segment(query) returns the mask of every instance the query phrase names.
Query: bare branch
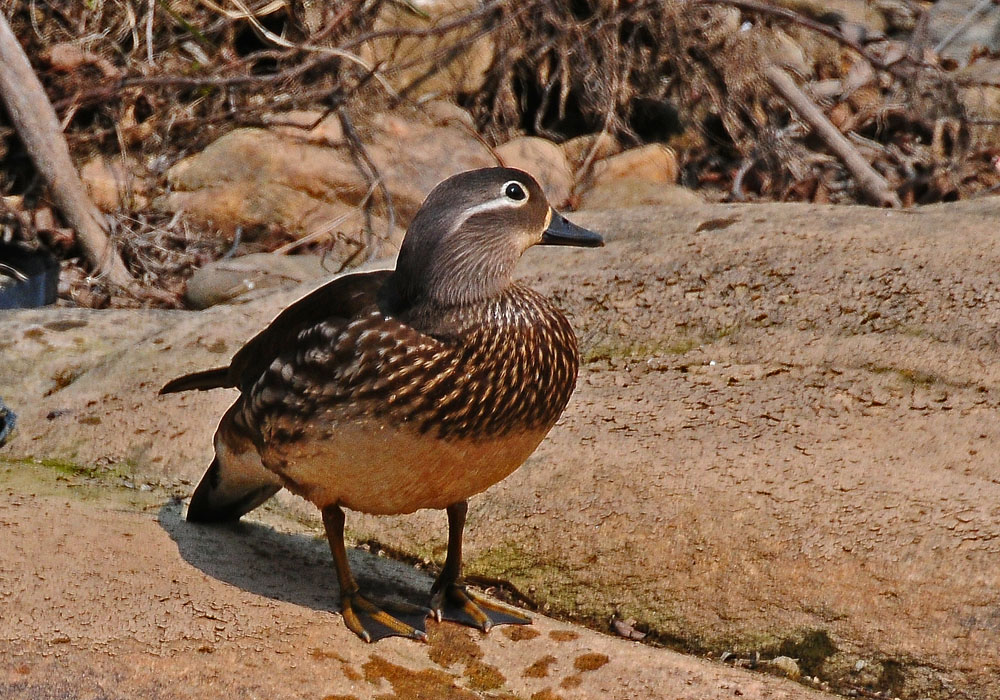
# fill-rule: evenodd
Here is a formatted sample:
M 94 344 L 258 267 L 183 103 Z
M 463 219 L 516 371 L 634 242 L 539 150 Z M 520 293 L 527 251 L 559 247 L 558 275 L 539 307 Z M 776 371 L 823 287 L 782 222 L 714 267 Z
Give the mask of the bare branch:
M 95 269 L 116 285 L 127 286 L 133 281 L 121 258 L 108 238 L 106 224 L 101 214 L 89 198 L 73 164 L 55 112 L 28 60 L 4 16 L 0 13 L 0 93 L 13 123 L 37 169 L 48 185 L 57 205 L 71 226 L 77 231 L 78 239 L 85 255 Z
M 839 157 L 855 178 L 861 188 L 870 199 L 880 206 L 902 207 L 901 201 L 886 181 L 860 154 L 850 142 L 796 84 L 789 74 L 778 66 L 770 65 L 763 71 L 774 88 L 813 129 L 835 154 Z
M 388 221 L 386 239 L 391 241 L 395 220 L 395 211 L 391 194 L 378 167 L 371 158 L 359 136 L 345 108 L 339 108 L 337 112 L 345 138 L 349 146 L 351 155 L 357 168 L 367 180 L 371 189 L 378 188 L 381 193 L 386 204 Z M 374 259 L 377 253 L 374 243 L 375 235 L 372 228 L 372 197 L 365 197 L 364 210 L 369 248 L 368 253 L 368 260 Z

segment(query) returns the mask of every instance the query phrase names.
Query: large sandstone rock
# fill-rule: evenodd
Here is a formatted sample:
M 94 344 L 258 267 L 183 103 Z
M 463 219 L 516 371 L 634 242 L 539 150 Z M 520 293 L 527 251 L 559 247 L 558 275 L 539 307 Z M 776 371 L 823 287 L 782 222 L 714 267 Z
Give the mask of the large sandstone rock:
M 4 659 L 0 695 L 5 700 L 101 698 L 155 698 L 159 700 L 197 700 L 208 698 L 449 700 L 566 699 L 583 700 L 729 700 L 737 696 L 775 700 L 832 700 L 830 696 L 781 679 L 618 639 L 534 613 L 531 627 L 497 627 L 487 635 L 452 624 L 429 622 L 427 644 L 395 638 L 368 645 L 358 640 L 337 615 L 336 585 L 328 548 L 317 528 L 275 515 L 234 527 L 206 527 L 184 522 L 181 502 L 171 499 L 171 490 L 104 475 L 104 479 L 74 475 L 63 465 L 39 466 L 0 459 L 2 537 L 0 546 L 0 657 Z M 432 579 L 426 571 L 352 547 L 347 554 L 358 580 L 414 602 L 426 602 Z
M 899 698 L 996 698 L 1000 663 L 997 593 L 1000 588 L 1000 491 L 992 448 L 1000 439 L 1000 386 L 997 197 L 897 212 L 869 208 L 798 205 L 692 205 L 582 213 L 573 218 L 606 233 L 610 244 L 601 250 L 535 249 L 526 254 L 519 276 L 566 308 L 582 341 L 584 362 L 576 393 L 562 421 L 523 468 L 473 501 L 466 546 L 469 573 L 510 580 L 547 609 L 603 626 L 614 613 L 657 638 L 716 653 L 793 658 L 803 677 L 819 676 L 843 692 L 881 692 Z M 3 454 L 119 469 L 155 482 L 196 481 L 210 460 L 213 427 L 234 394 L 224 391 L 155 397 L 161 383 L 182 372 L 219 365 L 303 289 L 202 312 L 54 310 L 8 313 L 0 343 L 0 395 L 20 416 L 18 432 Z M 401 519 L 349 516 L 354 536 L 440 562 L 444 552 L 443 515 L 423 512 Z M 316 522 L 313 509 L 286 495 L 275 506 Z
M 190 192 L 212 187 L 222 183 L 276 183 L 318 198 L 325 197 L 359 201 L 367 191 L 363 178 L 353 165 L 339 150 L 292 140 L 267 130 L 252 128 L 240 128 L 232 131 L 218 139 L 201 152 L 177 162 L 167 173 L 168 182 L 175 191 Z
M 222 137 L 200 153 L 180 161 L 167 173 L 170 184 L 177 192 L 195 192 L 230 183 L 246 187 L 248 197 L 255 197 L 251 188 L 271 184 L 289 188 L 312 199 L 359 204 L 368 193 L 368 185 L 355 166 L 345 148 L 327 147 L 259 129 L 237 129 Z M 396 114 L 382 114 L 374 118 L 366 147 L 391 192 L 399 223 L 404 224 L 413 215 L 428 192 L 441 180 L 463 170 L 495 165 L 496 161 L 487 147 L 463 128 L 429 124 L 417 118 L 408 119 Z
M 409 119 L 397 113 L 385 113 L 377 116 L 373 121 L 373 130 L 368 147 L 369 153 L 381 171 L 392 194 L 401 222 L 408 222 L 431 189 L 444 179 L 461 171 L 498 165 L 493 154 L 477 137 L 461 124 L 429 125 L 417 119 Z
M 573 175 L 566 156 L 561 147 L 546 139 L 535 137 L 518 137 L 496 148 L 496 154 L 506 166 L 520 169 L 534 176 L 539 182 L 551 205 L 558 208 L 564 206 L 569 199 L 574 183 Z
M 177 163 L 167 172 L 172 191 L 156 200 L 157 207 L 170 212 L 182 211 L 229 234 L 237 227 L 276 227 L 298 236 L 319 235 L 332 227 L 343 234 L 334 250 L 334 263 L 390 254 L 396 249 L 408 222 L 431 189 L 444 178 L 464 170 L 495 165 L 497 161 L 488 148 L 460 124 L 436 124 L 417 116 L 408 119 L 394 113 L 375 116 L 367 133 L 367 151 L 375 163 L 392 198 L 394 221 L 390 229 L 387 207 L 380 207 L 373 223 L 375 248 L 357 256 L 357 244 L 366 243 L 360 206 L 369 194 L 369 185 L 358 170 L 340 136 L 339 127 L 310 113 L 296 113 L 281 120 L 272 114 L 273 129 L 239 128 L 221 137 L 201 152 Z
M 634 148 L 598 161 L 593 168 L 590 186 L 596 186 L 621 179 L 630 178 L 655 183 L 675 183 L 679 175 L 679 167 L 676 155 L 672 149 L 658 144 L 651 144 Z

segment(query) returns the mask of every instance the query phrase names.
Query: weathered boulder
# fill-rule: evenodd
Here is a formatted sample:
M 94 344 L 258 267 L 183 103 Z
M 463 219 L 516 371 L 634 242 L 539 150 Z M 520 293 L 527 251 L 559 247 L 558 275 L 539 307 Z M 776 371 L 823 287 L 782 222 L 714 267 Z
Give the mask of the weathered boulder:
M 623 177 L 618 179 L 606 181 L 583 192 L 578 198 L 578 210 L 600 210 L 626 208 L 641 206 L 675 206 L 696 205 L 705 201 L 692 190 L 675 184 L 654 182 L 628 177 Z
M 390 254 L 396 249 L 407 224 L 429 191 L 443 179 L 460 171 L 497 164 L 493 153 L 461 124 L 439 125 L 417 115 L 407 119 L 397 114 L 376 115 L 366 131 L 366 148 L 392 198 L 393 227 L 388 226 L 389 208 L 380 204 L 372 226 L 375 236 L 370 242 L 363 233 L 362 216 L 359 207 L 369 195 L 370 186 L 353 161 L 346 145 L 340 139 L 339 124 L 324 119 L 317 125 L 318 113 L 295 113 L 280 122 L 277 116 L 270 117 L 275 129 L 237 129 L 216 140 L 204 150 L 177 163 L 167 172 L 172 191 L 156 200 L 156 207 L 171 212 L 182 211 L 229 234 L 237 227 L 277 227 L 296 236 L 319 235 L 332 228 L 347 235 L 339 237 L 332 256 L 335 263 Z M 358 244 L 376 246 L 358 257 Z
M 177 192 L 193 192 L 226 183 L 254 184 L 275 183 L 298 191 L 315 198 L 340 199 L 357 202 L 368 192 L 364 179 L 350 161 L 339 150 L 293 140 L 267 130 L 254 128 L 240 128 L 225 134 L 199 153 L 179 161 L 167 173 L 168 183 Z
M 205 527 L 185 522 L 182 504 L 171 496 L 181 490 L 133 480 L 102 468 L 75 475 L 70 464 L 9 462 L 0 457 L 2 539 L 0 545 L 0 655 L 4 660 L 0 694 L 6 700 L 73 698 L 155 698 L 162 700 L 253 697 L 271 700 L 396 698 L 400 700 L 495 700 L 572 698 L 576 700 L 731 700 L 735 697 L 775 700 L 832 700 L 829 696 L 789 681 L 631 642 L 534 613 L 531 627 L 496 627 L 487 634 L 451 623 L 427 622 L 428 643 L 396 639 L 365 645 L 347 629 L 337 611 L 337 589 L 329 551 L 316 520 L 306 523 L 271 513 L 233 527 Z M 362 583 L 379 582 L 378 592 L 425 604 L 433 577 L 418 568 L 353 547 L 347 551 L 355 574 Z
M 329 202 L 339 201 L 358 205 L 368 193 L 369 186 L 352 161 L 346 149 L 308 143 L 260 129 L 237 129 L 222 137 L 203 151 L 176 164 L 168 173 L 168 179 L 174 190 L 190 192 L 212 187 L 222 183 L 240 183 L 248 188 L 269 183 L 287 187 L 313 198 Z M 495 165 L 496 160 L 485 145 L 463 128 L 430 124 L 419 118 L 408 119 L 396 114 L 382 114 L 373 118 L 366 146 L 391 193 L 399 224 L 407 222 L 431 189 L 444 178 L 464 170 Z
M 506 166 L 520 169 L 534 176 L 539 182 L 551 205 L 555 207 L 563 207 L 568 200 L 573 189 L 574 181 L 567 158 L 562 148 L 549 140 L 537 137 L 519 137 L 497 147 L 495 151 L 497 155 Z
M 430 190 L 445 178 L 462 171 L 498 165 L 495 156 L 477 137 L 461 124 L 429 124 L 419 119 L 405 117 L 398 113 L 384 113 L 373 118 L 371 135 L 367 144 L 368 152 L 380 170 L 393 196 L 399 224 L 408 223 Z
M 629 178 L 656 183 L 675 183 L 679 175 L 679 167 L 676 155 L 672 149 L 659 144 L 649 144 L 622 152 L 599 161 L 594 165 L 590 182 L 591 187 L 625 178 Z

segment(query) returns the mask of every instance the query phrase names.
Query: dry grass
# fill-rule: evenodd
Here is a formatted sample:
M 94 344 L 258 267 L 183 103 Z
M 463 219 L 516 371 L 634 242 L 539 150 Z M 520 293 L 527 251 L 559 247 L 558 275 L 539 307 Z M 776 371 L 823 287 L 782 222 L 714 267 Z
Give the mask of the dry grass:
M 716 188 L 720 197 L 855 202 L 860 199 L 847 171 L 820 146 L 769 85 L 762 72 L 769 63 L 788 64 L 807 82 L 851 81 L 863 67 L 873 78 L 856 91 L 819 99 L 825 109 L 849 115 L 851 122 L 837 125 L 855 134 L 857 146 L 887 177 L 907 204 L 962 198 L 995 188 L 999 181 L 989 164 L 1000 151 L 1000 140 L 970 119 L 960 97 L 961 87 L 947 62 L 926 60 L 919 49 L 894 58 L 901 41 L 862 44 L 839 31 L 836 15 L 823 18 L 832 25 L 771 4 L 737 0 L 599 2 L 559 0 L 529 6 L 505 3 L 498 31 L 499 52 L 487 90 L 470 100 L 482 129 L 498 142 L 524 130 L 557 139 L 604 130 L 631 144 L 664 140 L 676 148 L 684 165 L 686 185 Z

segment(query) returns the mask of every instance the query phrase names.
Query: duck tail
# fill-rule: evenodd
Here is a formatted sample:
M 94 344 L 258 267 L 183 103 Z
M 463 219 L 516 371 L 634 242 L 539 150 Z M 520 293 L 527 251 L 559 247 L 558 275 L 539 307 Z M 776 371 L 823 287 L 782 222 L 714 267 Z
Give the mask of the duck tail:
M 234 386 L 228 378 L 229 370 L 227 366 L 213 369 L 191 373 L 171 380 L 160 389 L 159 395 L 194 390 L 207 390 Z

